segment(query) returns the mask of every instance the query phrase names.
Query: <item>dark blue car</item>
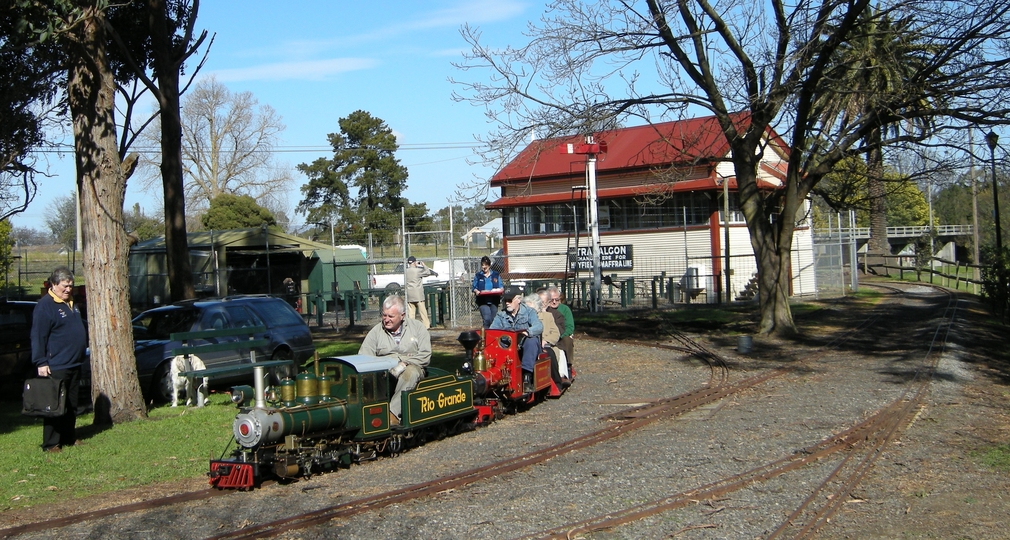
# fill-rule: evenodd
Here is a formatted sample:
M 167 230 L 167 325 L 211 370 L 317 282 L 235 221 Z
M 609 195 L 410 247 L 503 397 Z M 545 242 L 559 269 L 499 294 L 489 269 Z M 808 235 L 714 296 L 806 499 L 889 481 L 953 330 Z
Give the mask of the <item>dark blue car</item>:
M 161 402 L 170 401 L 172 396 L 171 365 L 172 351 L 183 344 L 178 341 L 172 341 L 170 337 L 172 333 L 242 328 L 265 327 L 267 332 L 255 334 L 255 339 L 267 339 L 268 345 L 254 350 L 258 361 L 289 359 L 300 365 L 313 356 L 314 348 L 310 331 L 302 316 L 281 298 L 266 296 L 238 296 L 222 298 L 180 302 L 145 311 L 133 320 L 136 361 L 141 388 L 149 398 Z M 200 356 L 207 368 L 249 364 L 249 349 L 240 349 L 205 354 Z M 252 373 L 241 373 L 236 375 L 213 378 L 212 385 L 252 384 Z M 191 346 L 207 344 L 239 341 L 238 336 L 209 340 L 195 340 L 186 344 Z M 270 371 L 273 382 L 295 373 L 295 367 Z

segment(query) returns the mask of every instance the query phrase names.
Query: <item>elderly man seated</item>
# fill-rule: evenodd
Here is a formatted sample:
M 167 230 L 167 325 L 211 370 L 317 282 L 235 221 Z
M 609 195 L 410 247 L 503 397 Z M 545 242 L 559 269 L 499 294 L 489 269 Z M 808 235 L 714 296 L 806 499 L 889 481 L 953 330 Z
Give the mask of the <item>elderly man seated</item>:
M 522 342 L 520 349 L 523 384 L 523 391 L 528 394 L 534 392 L 533 375 L 536 360 L 541 350 L 540 339 L 543 330 L 543 326 L 534 310 L 524 304 L 522 293 L 518 288 L 513 286 L 506 289 L 502 297 L 503 309 L 497 313 L 489 329 L 506 330 L 513 331 L 526 338 Z
M 406 303 L 402 297 L 393 295 L 386 298 L 381 305 L 381 322 L 372 328 L 366 336 L 358 352 L 359 354 L 386 357 L 396 357 L 400 362 L 389 372 L 398 380 L 389 405 L 390 425 L 399 425 L 401 416 L 401 392 L 414 389 L 423 377 L 431 358 L 431 349 L 430 334 L 421 321 L 406 318 Z

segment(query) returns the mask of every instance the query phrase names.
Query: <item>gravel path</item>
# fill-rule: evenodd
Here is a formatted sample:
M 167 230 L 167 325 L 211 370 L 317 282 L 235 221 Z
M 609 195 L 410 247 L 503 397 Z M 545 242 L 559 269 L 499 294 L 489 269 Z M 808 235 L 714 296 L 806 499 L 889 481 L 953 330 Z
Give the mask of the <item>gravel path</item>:
M 729 347 L 730 337 L 697 338 L 729 361 L 732 382 L 781 365 L 795 367 L 788 374 L 678 418 L 665 418 L 639 431 L 496 478 L 423 499 L 284 534 L 283 538 L 413 539 L 450 538 L 517 538 L 655 500 L 782 458 L 844 429 L 899 397 L 925 360 L 926 346 L 940 318 L 942 299 L 925 287 L 907 300 L 880 307 L 888 324 L 877 324 L 833 350 L 822 351 L 822 345 L 867 315 L 842 306 L 829 308 L 813 316 L 820 324 L 806 328 L 803 342 L 756 339 L 753 354 L 741 357 Z M 58 533 L 64 538 L 201 538 L 472 469 L 595 431 L 606 424 L 600 417 L 640 403 L 687 392 L 709 383 L 710 367 L 676 351 L 582 338 L 577 341 L 578 380 L 561 399 L 548 401 L 482 429 L 426 444 L 392 459 L 384 459 L 307 480 L 165 509 L 84 523 Z M 820 536 L 825 538 L 910 537 L 934 534 L 938 537 L 999 538 L 1004 531 L 990 526 L 1010 511 L 1009 473 L 983 469 L 965 448 L 982 448 L 985 441 L 1010 441 L 1006 358 L 993 360 L 986 349 L 999 339 L 962 320 L 944 356 L 925 409 L 875 467 Z M 585 538 L 754 538 L 769 535 L 832 469 L 840 455 L 710 501 L 704 501 L 615 528 L 579 536 Z M 982 419 L 1001 420 L 1003 429 L 986 424 Z

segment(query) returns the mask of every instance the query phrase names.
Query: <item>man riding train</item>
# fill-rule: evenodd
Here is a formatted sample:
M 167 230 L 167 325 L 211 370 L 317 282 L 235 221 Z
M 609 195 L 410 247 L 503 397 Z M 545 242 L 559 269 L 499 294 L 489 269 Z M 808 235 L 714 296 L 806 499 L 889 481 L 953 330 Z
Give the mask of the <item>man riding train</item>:
M 426 367 L 430 364 L 431 352 L 430 334 L 421 321 L 414 319 L 406 318 L 406 303 L 402 297 L 394 295 L 386 298 L 381 305 L 381 321 L 369 331 L 359 349 L 358 354 L 385 357 L 396 357 L 400 362 L 390 370 L 390 374 L 398 380 L 389 404 L 390 425 L 399 425 L 401 416 L 401 392 L 413 390 L 424 376 Z

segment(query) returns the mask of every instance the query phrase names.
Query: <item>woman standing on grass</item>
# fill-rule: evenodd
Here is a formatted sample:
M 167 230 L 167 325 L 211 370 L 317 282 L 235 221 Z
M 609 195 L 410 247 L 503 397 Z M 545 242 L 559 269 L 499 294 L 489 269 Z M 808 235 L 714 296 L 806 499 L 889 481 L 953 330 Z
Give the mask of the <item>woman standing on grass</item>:
M 31 332 L 32 360 L 37 369 L 38 376 L 64 380 L 67 394 L 65 415 L 53 418 L 43 418 L 43 452 L 60 452 L 63 446 L 74 446 L 77 442 L 75 429 L 80 377 L 87 343 L 86 331 L 80 311 L 71 297 L 74 284 L 74 275 L 68 267 L 60 266 L 55 269 L 49 279 L 50 289 L 38 302 L 33 313 L 33 324 Z

